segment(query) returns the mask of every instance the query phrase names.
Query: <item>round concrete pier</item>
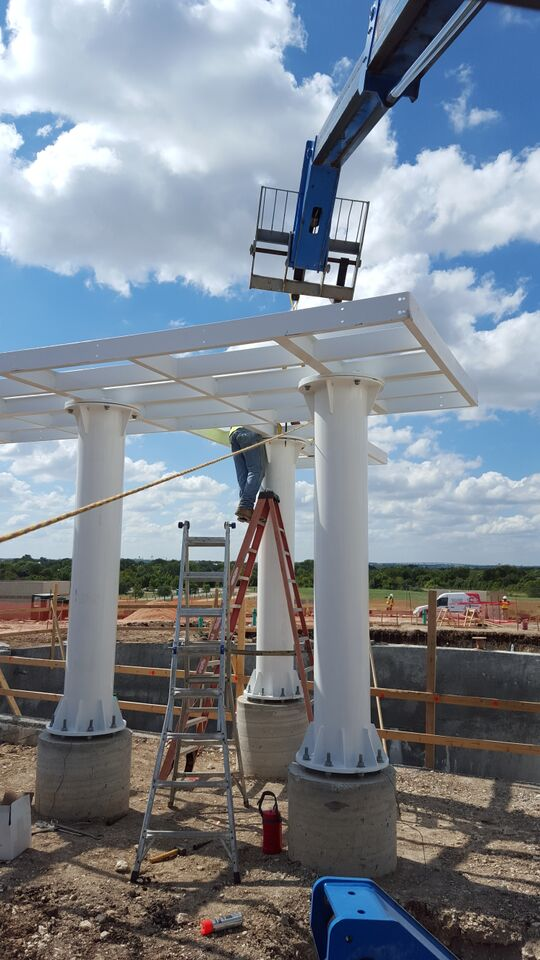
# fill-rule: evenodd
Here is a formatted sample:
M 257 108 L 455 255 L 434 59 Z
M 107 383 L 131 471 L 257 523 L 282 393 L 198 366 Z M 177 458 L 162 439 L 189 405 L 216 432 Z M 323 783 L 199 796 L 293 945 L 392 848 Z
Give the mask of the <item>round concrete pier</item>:
M 245 774 L 250 777 L 263 778 L 267 780 L 286 780 L 288 767 L 300 746 L 307 727 L 306 707 L 303 700 L 279 702 L 250 702 L 244 693 L 237 701 L 237 729 Z
M 314 773 L 294 762 L 289 766 L 288 787 L 288 850 L 289 858 L 317 871 L 319 875 L 351 876 L 373 878 L 384 876 L 395 870 L 397 860 L 395 772 L 391 766 L 378 773 L 353 776 Z
M 91 738 L 63 738 L 44 731 L 38 738 L 35 807 L 39 816 L 66 821 L 115 819 L 127 813 L 129 809 L 131 750 L 131 732 L 125 729 L 115 734 Z

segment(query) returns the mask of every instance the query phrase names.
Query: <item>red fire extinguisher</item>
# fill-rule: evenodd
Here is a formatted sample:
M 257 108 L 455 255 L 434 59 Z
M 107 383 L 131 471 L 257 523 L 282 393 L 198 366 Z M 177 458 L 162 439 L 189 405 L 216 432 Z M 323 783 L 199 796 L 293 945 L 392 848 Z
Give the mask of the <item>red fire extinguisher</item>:
M 275 795 L 272 791 L 264 791 L 261 796 L 258 802 L 258 807 L 262 818 L 263 830 L 263 842 L 262 849 L 264 854 L 279 854 L 282 850 L 282 818 L 278 808 L 277 799 Z M 266 797 L 273 798 L 274 804 L 273 808 L 263 810 L 262 805 Z

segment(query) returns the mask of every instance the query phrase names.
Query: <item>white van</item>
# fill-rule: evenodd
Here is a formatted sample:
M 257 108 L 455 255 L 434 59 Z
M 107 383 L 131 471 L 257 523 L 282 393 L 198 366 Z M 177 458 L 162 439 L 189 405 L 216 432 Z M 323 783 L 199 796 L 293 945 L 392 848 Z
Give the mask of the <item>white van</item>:
M 437 598 L 437 608 L 447 608 L 450 612 L 457 613 L 465 613 L 467 609 L 481 610 L 481 600 L 479 592 L 453 592 L 441 593 Z M 413 615 L 419 616 L 428 611 L 428 605 L 424 604 L 416 607 L 413 611 Z

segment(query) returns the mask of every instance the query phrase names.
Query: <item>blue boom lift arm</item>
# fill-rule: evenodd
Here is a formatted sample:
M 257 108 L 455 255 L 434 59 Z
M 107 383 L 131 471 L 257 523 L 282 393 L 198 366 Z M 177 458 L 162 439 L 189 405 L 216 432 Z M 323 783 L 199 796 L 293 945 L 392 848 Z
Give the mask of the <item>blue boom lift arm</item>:
M 482 8 L 488 0 L 377 0 L 371 7 L 366 43 L 362 54 L 316 139 L 307 142 L 292 227 L 287 230 L 287 206 L 292 192 L 262 187 L 256 236 L 251 249 L 253 260 L 250 286 L 288 292 L 295 300 L 303 293 L 339 299 L 352 299 L 360 258 L 368 206 L 357 201 L 336 200 L 341 167 L 389 109 L 404 96 L 413 101 L 418 97 L 421 78 Z M 279 278 L 261 276 L 255 269 L 255 256 L 259 253 L 285 257 L 285 273 Z M 540 0 L 495 0 L 539 10 Z M 306 272 L 324 275 L 322 280 L 306 280 Z M 332 283 L 324 278 L 332 268 L 335 274 Z M 340 218 L 336 224 L 335 210 L 339 203 Z M 360 204 L 361 209 L 354 209 L 352 204 Z

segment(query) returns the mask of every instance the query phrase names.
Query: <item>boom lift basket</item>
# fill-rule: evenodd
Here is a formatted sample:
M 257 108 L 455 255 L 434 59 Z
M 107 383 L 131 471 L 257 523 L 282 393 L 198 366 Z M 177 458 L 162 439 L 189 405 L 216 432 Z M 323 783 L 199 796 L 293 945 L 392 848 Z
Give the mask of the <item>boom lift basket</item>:
M 302 295 L 325 298 L 335 301 L 352 300 L 359 268 L 369 206 L 369 202 L 340 198 L 336 199 L 332 220 L 327 260 L 322 273 L 291 268 L 288 263 L 298 192 L 271 187 L 261 186 L 255 239 L 250 249 L 252 264 L 249 288 L 288 293 L 295 302 Z

